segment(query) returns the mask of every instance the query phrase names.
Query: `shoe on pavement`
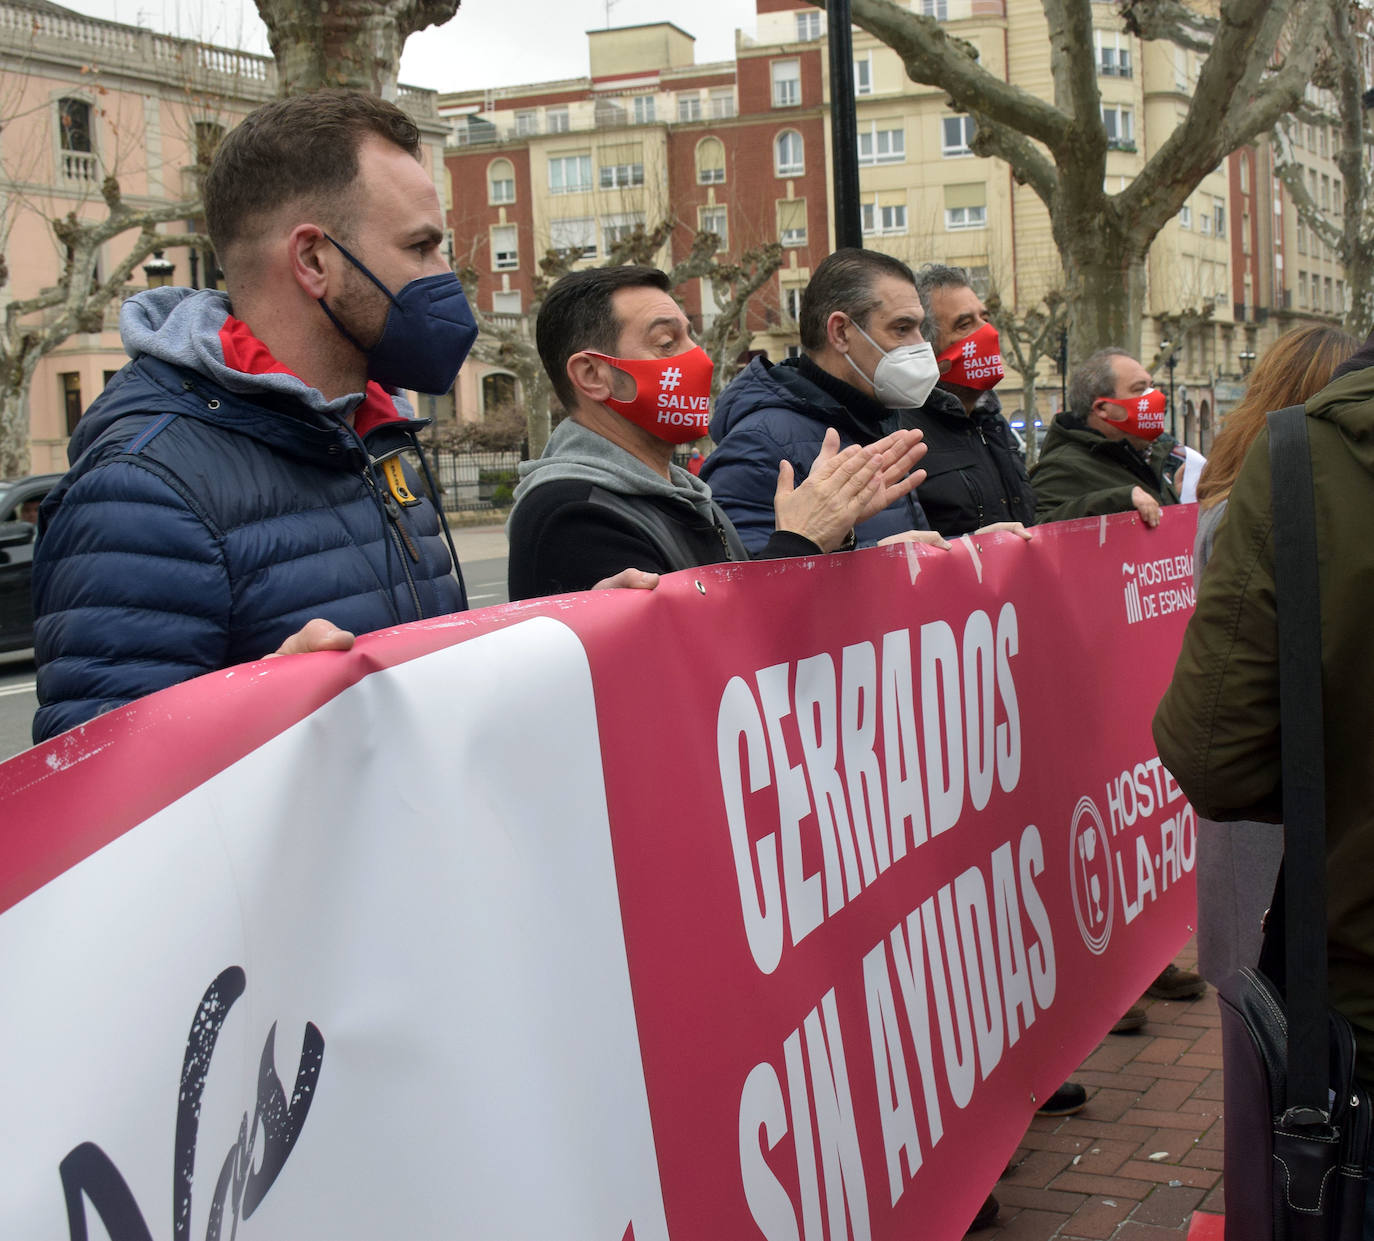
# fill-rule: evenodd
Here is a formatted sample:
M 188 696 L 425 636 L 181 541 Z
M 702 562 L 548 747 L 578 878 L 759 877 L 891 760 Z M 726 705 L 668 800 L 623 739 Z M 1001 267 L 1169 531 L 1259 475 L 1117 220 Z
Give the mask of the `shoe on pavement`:
M 1077 1113 L 1085 1107 L 1087 1099 L 1085 1088 L 1080 1084 L 1070 1081 L 1065 1083 L 1058 1089 L 1036 1109 L 1039 1115 L 1054 1117 L 1070 1116 Z
M 1140 1030 L 1146 1023 L 1147 1015 L 1143 1005 L 1132 1005 L 1117 1021 L 1109 1031 L 1114 1034 L 1128 1033 Z
M 1170 963 L 1146 990 L 1146 996 L 1169 1000 L 1196 999 L 1205 993 L 1206 984 L 1199 974 L 1181 969 Z
M 966 1234 L 983 1230 L 992 1226 L 996 1219 L 999 1211 L 999 1204 L 995 1196 L 989 1195 L 968 1227 Z

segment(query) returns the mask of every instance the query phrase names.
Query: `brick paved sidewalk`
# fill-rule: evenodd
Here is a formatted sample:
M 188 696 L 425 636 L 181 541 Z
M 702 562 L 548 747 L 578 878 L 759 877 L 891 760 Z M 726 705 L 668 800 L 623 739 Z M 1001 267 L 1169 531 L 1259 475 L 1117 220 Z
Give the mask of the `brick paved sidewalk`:
M 1088 1089 L 1088 1105 L 1077 1115 L 1064 1118 L 1036 1117 L 995 1193 L 1002 1207 L 995 1227 L 971 1235 L 985 1241 L 1047 1241 L 1064 1238 L 1122 1241 L 1179 1241 L 1187 1235 L 1194 1210 L 1222 1214 L 1221 1041 L 1215 993 L 1210 987 L 1204 997 L 1190 1002 L 1147 1000 L 1148 1022 L 1141 1032 L 1108 1036 L 1072 1077 Z M 1195 967 L 1195 947 L 1190 943 L 1176 961 L 1180 966 Z

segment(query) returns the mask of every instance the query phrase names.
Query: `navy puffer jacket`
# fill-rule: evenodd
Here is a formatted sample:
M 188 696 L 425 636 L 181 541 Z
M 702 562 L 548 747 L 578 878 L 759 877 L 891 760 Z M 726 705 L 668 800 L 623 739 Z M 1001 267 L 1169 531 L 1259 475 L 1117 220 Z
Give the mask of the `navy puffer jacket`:
M 792 462 L 795 483 L 800 486 L 820 452 L 827 428 L 838 429 L 841 448 L 873 442 L 897 428 L 897 411 L 884 411 L 855 388 L 847 406 L 815 381 L 828 382 L 837 389 L 845 387 L 808 364 L 787 360 L 774 366 L 758 357 L 719 395 L 709 431 L 717 445 L 707 458 L 701 474 L 752 554 L 761 550 L 775 529 L 774 499 L 781 460 Z M 914 493 L 910 493 L 860 525 L 855 532 L 860 546 L 869 546 L 890 535 L 931 527 Z
M 417 422 L 395 414 L 366 432 L 367 454 L 342 419 L 358 408 L 364 395 L 328 401 L 293 375 L 227 373 L 222 363 L 199 356 L 221 350 L 213 338 L 167 345 L 193 321 L 200 330 L 228 317 L 224 300 L 176 305 L 190 291 L 166 289 L 132 299 L 143 346 L 81 419 L 69 448 L 73 468 L 43 504 L 33 578 L 39 709 L 34 722 L 34 741 L 43 740 L 121 704 L 200 674 L 263 657 L 317 615 L 357 634 L 466 607 L 434 507 L 426 500 L 398 504 L 372 462 L 412 443 Z M 130 345 L 130 303 L 120 322 Z M 167 360 L 168 354 L 192 362 L 192 368 Z

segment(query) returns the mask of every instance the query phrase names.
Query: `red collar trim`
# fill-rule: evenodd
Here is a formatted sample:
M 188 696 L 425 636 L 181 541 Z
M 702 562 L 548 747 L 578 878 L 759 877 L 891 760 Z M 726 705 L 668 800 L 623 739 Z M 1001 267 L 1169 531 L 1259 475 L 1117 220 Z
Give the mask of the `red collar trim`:
M 256 337 L 245 323 L 230 313 L 218 333 L 225 366 L 248 375 L 276 374 L 296 374 L 272 355 L 265 344 Z M 396 408 L 393 398 L 376 381 L 368 381 L 363 400 L 354 413 L 354 428 L 361 437 L 385 423 L 406 421 Z

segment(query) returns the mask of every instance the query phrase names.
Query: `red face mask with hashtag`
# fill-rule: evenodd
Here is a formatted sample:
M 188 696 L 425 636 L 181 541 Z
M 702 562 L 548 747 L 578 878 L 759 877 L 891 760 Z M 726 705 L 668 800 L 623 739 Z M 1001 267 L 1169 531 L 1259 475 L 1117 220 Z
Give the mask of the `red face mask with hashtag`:
M 711 381 L 714 367 L 710 357 L 699 345 L 687 351 L 668 358 L 646 359 L 624 359 L 588 350 L 587 354 L 607 361 L 633 378 L 637 389 L 634 399 L 622 401 L 608 396 L 603 403 L 659 439 L 676 444 L 686 443 L 706 435 L 708 430 Z
M 1110 416 L 1106 419 L 1126 433 L 1144 440 L 1155 440 L 1164 430 L 1164 419 L 1167 403 L 1166 396 L 1161 390 L 1151 388 L 1136 396 L 1125 398 L 1102 397 L 1098 399 L 1112 403 L 1125 411 L 1125 417 Z

